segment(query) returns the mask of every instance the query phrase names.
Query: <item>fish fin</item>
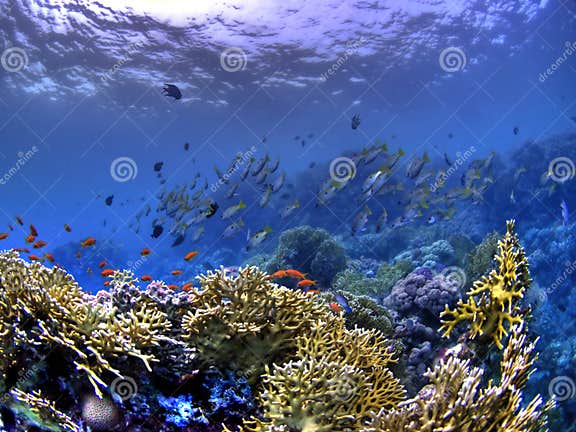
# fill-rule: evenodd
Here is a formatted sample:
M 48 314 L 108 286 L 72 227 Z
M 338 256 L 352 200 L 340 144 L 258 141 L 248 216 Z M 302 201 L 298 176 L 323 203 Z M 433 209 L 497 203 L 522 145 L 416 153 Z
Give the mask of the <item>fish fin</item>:
M 240 201 L 238 205 L 240 209 L 242 209 L 246 208 L 246 204 L 242 201 L 244 200 L 240 200 Z
M 389 151 L 388 150 L 388 147 L 386 142 L 384 142 L 381 146 L 380 148 L 385 152 Z
M 264 228 L 264 231 L 268 233 L 272 232 L 272 228 L 268 225 L 267 224 Z

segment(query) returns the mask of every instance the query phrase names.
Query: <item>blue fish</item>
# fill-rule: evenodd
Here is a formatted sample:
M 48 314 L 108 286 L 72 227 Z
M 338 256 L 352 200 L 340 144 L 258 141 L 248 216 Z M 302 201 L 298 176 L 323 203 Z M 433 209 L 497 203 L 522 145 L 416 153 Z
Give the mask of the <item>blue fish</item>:
M 562 218 L 563 224 L 564 226 L 568 225 L 569 217 L 569 212 L 567 204 L 565 200 L 562 200 L 561 205 L 560 203 Z
M 335 298 L 338 303 L 346 313 L 351 313 L 352 309 L 349 304 L 347 299 L 342 295 L 338 293 L 335 293 Z

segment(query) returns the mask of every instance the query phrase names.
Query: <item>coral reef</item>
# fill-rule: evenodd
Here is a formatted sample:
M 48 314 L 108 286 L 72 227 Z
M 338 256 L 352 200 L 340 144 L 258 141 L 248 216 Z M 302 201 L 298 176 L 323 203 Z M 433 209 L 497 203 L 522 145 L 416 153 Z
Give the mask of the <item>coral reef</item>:
M 270 274 L 280 269 L 293 268 L 313 276 L 321 285 L 329 286 L 335 275 L 346 267 L 345 251 L 332 237 L 327 231 L 307 226 L 300 226 L 283 232 L 280 238 L 278 246 L 266 269 Z
M 409 261 L 413 267 L 426 267 L 439 272 L 444 266 L 455 264 L 457 261 L 456 251 L 447 240 L 438 240 L 431 244 L 404 251 L 396 256 L 393 261 Z
M 503 239 L 498 242 L 498 251 L 494 258 L 498 266 L 487 275 L 474 282 L 472 289 L 468 291 L 468 298 L 466 302 L 459 300 L 455 310 L 451 310 L 447 305 L 441 315 L 444 334 L 447 338 L 461 321 L 469 321 L 471 325 L 470 339 L 474 339 L 478 337 L 490 338 L 500 350 L 503 346 L 502 340 L 507 334 L 506 323 L 511 324 L 523 322 L 520 314 L 519 299 L 523 298 L 525 291 L 529 288 L 531 280 L 528 269 L 528 263 L 524 252 L 514 231 L 515 222 L 512 220 L 507 222 L 507 231 Z
M 478 279 L 490 271 L 493 267 L 493 256 L 497 253 L 498 241 L 501 236 L 495 231 L 486 236 L 480 244 L 478 245 L 467 255 L 465 265 L 465 270 L 469 284 Z

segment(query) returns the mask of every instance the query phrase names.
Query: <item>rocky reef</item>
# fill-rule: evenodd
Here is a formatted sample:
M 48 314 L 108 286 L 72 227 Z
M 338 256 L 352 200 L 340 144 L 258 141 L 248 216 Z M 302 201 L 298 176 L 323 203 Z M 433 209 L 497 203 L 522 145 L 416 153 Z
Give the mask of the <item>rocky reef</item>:
M 475 282 L 462 301 L 460 290 L 443 275 L 424 265 L 400 277 L 386 292 L 382 306 L 370 297 L 347 294 L 351 312 L 332 307 L 333 294 L 315 295 L 273 283 L 266 272 L 250 265 L 231 275 L 225 268 L 199 277 L 197 286 L 188 291 L 175 291 L 159 280 L 142 287 L 129 271 L 116 271 L 110 277 L 110 290 L 87 295 L 64 269 L 23 261 L 14 251 L 0 253 L 0 388 L 4 395 L 0 400 L 0 431 L 48 430 L 53 431 L 298 431 L 307 432 L 340 431 L 376 432 L 449 430 L 471 432 L 497 431 L 539 432 L 548 430 L 547 415 L 555 404 L 536 396 L 524 404 L 523 391 L 534 368 L 536 342 L 528 339 L 526 318 L 519 305 L 531 282 L 525 254 L 509 221 L 506 234 L 498 243 L 494 269 Z M 310 263 L 309 271 L 316 271 L 321 257 L 303 258 L 304 251 L 290 242 L 294 236 L 334 247 L 322 233 L 303 228 L 287 235 L 274 257 L 275 266 Z M 438 346 L 440 325 L 448 337 L 459 329 L 460 340 L 446 339 L 444 355 L 432 357 L 431 345 Z M 491 353 L 500 358 L 498 371 L 490 370 L 491 380 L 484 380 L 484 359 Z M 343 253 L 322 277 L 329 281 L 346 265 Z M 422 256 L 422 264 L 430 261 L 424 257 L 450 249 L 439 243 Z M 400 352 L 408 351 L 409 364 L 399 364 Z

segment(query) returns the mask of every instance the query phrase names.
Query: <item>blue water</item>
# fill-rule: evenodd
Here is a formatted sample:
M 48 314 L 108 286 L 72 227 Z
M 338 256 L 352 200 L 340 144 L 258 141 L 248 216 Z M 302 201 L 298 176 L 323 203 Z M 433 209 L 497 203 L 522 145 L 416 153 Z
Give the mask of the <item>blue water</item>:
M 444 153 L 453 161 L 472 149 L 472 155 L 449 177 L 447 190 L 461 187 L 460 179 L 473 160 L 483 160 L 496 151 L 489 185 L 480 204 L 467 199 L 454 200 L 455 217 L 432 224 L 447 234 L 465 233 L 477 244 L 491 230 L 503 231 L 505 219 L 515 218 L 528 255 L 534 255 L 533 277 L 540 287 L 551 285 L 576 258 L 573 215 L 564 227 L 559 203 L 564 200 L 571 212 L 576 207 L 574 173 L 548 194 L 539 182 L 554 158 L 563 157 L 576 163 L 576 5 L 573 1 L 417 2 L 279 2 L 237 1 L 188 6 L 175 2 L 163 8 L 148 2 L 80 2 L 74 5 L 42 1 L 1 1 L 0 32 L 5 61 L 0 72 L 0 176 L 6 174 L 0 188 L 0 230 L 10 233 L 1 248 L 22 247 L 32 222 L 58 264 L 67 269 L 85 289 L 94 292 L 103 287 L 97 263 L 104 260 L 110 268 L 132 268 L 138 277 L 145 273 L 174 284 L 184 281 L 169 274 L 192 249 L 200 253 L 185 270 L 186 280 L 212 267 L 242 265 L 255 255 L 274 252 L 281 232 L 305 224 L 326 229 L 346 247 L 350 256 L 390 260 L 431 228 L 427 221 L 435 206 L 408 224 L 422 231 L 406 231 L 391 224 L 404 211 L 406 195 L 416 187 L 404 174 L 410 161 L 426 152 L 431 159 L 422 172 L 445 170 Z M 535 315 L 543 349 L 558 344 L 537 389 L 546 394 L 546 383 L 555 375 L 574 375 L 574 302 L 573 273 L 560 282 Z M 378 168 L 384 159 L 356 166 L 356 176 L 326 205 L 318 205 L 317 197 L 334 158 L 351 157 L 378 141 L 386 142 L 391 154 L 400 147 L 406 154 L 393 169 L 393 184 L 402 183 L 404 191 L 359 202 L 358 193 L 364 179 Z M 220 205 L 214 217 L 187 229 L 184 242 L 175 248 L 169 231 L 174 219 L 164 215 L 162 236 L 151 238 L 160 195 L 190 183 L 200 174 L 195 192 L 208 183 L 205 195 Z M 225 173 L 237 153 L 251 151 L 257 161 L 266 155 L 281 164 L 270 180 L 286 172 L 286 182 L 263 209 L 258 204 L 268 182 L 256 186 L 253 175 L 241 182 L 241 169 L 231 175 L 230 184 L 241 183 L 236 197 L 225 198 L 228 185 L 212 191 L 218 180 L 214 167 Z M 222 211 L 243 199 L 242 231 L 228 239 L 221 236 L 228 225 L 240 218 L 221 221 Z M 390 242 L 389 248 L 362 248 L 364 237 L 374 235 L 376 222 L 384 207 L 390 214 L 380 243 Z M 366 204 L 373 212 L 365 229 L 353 237 L 351 223 Z M 119 182 L 110 172 L 117 158 L 129 158 L 129 180 Z M 261 245 L 246 252 L 247 237 L 268 225 L 273 231 Z M 184 97 L 176 101 L 161 94 L 164 83 L 177 84 Z M 239 52 L 240 66 L 224 67 L 222 57 L 231 47 Z M 456 70 L 450 71 L 440 57 L 445 48 L 457 52 Z M 281 221 L 279 211 L 298 198 L 301 207 Z M 206 230 L 198 242 L 191 241 L 192 232 L 201 225 Z M 98 242 L 87 249 L 78 244 L 91 235 Z M 516 187 L 514 174 L 522 166 L 527 170 Z M 163 185 L 152 167 L 161 160 Z M 136 222 L 135 216 L 149 205 L 151 212 Z M 361 126 L 351 129 L 351 118 L 358 113 Z M 153 252 L 143 260 L 139 253 L 143 247 Z M 549 318 L 564 323 L 554 330 Z M 15 223 L 15 215 L 24 219 L 24 227 Z M 18 153 L 33 152 L 24 162 Z M 104 203 L 113 194 L 112 205 Z

